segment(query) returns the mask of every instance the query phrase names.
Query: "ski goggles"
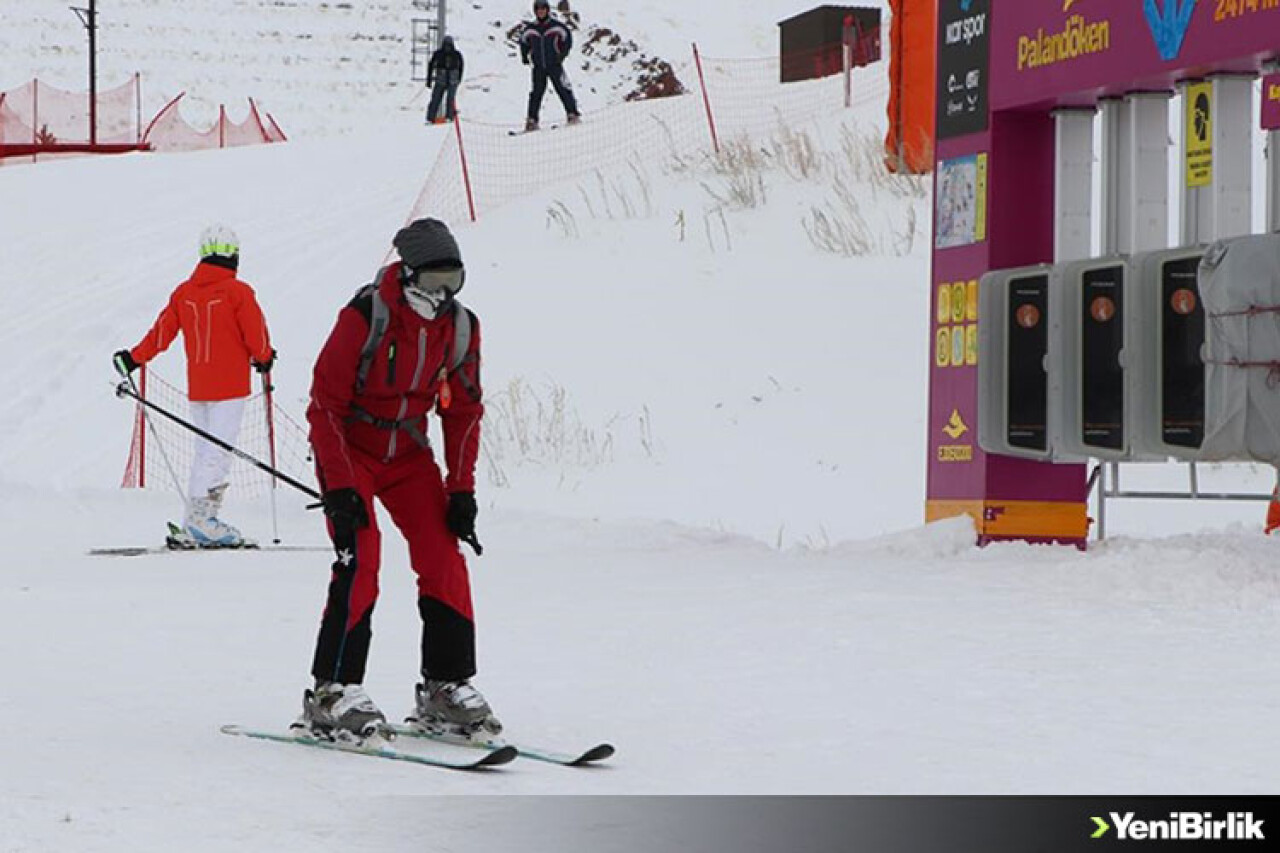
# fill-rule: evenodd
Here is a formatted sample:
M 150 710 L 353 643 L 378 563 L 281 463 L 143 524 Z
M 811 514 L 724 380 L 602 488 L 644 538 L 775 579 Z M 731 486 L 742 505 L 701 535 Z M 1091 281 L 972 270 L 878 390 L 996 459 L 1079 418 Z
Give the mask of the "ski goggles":
M 462 287 L 465 281 L 465 269 L 461 267 L 452 269 L 424 269 L 412 271 L 405 285 L 406 291 L 413 291 L 424 297 L 435 296 L 444 293 L 450 295 L 456 294 Z

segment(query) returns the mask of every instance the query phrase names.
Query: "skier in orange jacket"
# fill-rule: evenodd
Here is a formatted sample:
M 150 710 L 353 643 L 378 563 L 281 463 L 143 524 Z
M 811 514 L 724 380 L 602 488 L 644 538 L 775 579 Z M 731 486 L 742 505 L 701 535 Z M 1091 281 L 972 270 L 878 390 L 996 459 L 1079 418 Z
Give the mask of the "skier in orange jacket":
M 240 244 L 233 230 L 217 224 L 204 230 L 200 243 L 200 262 L 191 277 L 175 289 L 149 332 L 134 348 L 116 352 L 112 358 L 118 371 L 127 375 L 168 348 L 180 330 L 183 336 L 187 362 L 190 419 L 194 425 L 232 445 L 236 443 L 246 401 L 251 392 L 251 367 L 268 374 L 275 360 L 266 321 L 250 286 L 237 278 Z M 217 517 L 228 485 L 231 455 L 203 438 L 197 438 L 188 487 L 183 535 L 170 543 L 185 547 L 241 547 L 247 544 L 238 530 Z

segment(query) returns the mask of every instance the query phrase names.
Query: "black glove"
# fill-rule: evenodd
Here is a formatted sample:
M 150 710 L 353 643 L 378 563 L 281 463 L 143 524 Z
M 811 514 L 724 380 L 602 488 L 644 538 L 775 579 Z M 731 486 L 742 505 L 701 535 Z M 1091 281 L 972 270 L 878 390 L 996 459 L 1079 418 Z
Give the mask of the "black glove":
M 272 369 L 277 356 L 277 351 L 273 348 L 270 352 L 268 359 L 264 362 L 253 361 L 252 365 L 255 370 L 261 374 L 268 374 Z
M 127 376 L 139 367 L 138 363 L 133 358 L 130 351 L 125 348 L 113 354 L 113 365 L 122 376 Z
M 335 544 L 341 547 L 354 544 L 356 531 L 369 525 L 369 517 L 365 503 L 359 493 L 353 488 L 348 487 L 327 491 L 322 495 L 322 504 L 325 514 L 333 525 Z
M 446 525 L 450 532 L 462 541 L 470 541 L 476 538 L 475 523 L 478 513 L 478 509 L 474 493 L 467 491 L 449 493 L 446 515 Z
M 528 56 L 522 56 L 522 65 L 529 66 L 531 62 Z

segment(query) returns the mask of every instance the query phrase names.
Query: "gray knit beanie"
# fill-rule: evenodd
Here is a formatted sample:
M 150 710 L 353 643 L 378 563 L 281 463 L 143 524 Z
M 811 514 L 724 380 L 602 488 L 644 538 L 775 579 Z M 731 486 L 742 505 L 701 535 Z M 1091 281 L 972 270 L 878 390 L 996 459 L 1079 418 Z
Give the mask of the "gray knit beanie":
M 440 269 L 457 268 L 463 266 L 460 251 L 456 241 L 446 225 L 439 220 L 427 218 L 415 221 L 400 230 L 395 236 L 393 243 L 403 261 L 412 269 Z

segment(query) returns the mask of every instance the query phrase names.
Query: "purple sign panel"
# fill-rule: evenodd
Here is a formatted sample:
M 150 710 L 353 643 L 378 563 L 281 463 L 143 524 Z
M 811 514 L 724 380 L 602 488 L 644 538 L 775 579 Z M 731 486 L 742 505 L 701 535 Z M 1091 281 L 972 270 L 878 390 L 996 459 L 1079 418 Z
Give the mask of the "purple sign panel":
M 990 99 L 995 110 L 1050 101 L 1069 104 L 1073 95 L 1082 99 L 1145 88 L 1165 88 L 1189 70 L 1199 75 L 1220 71 L 1256 72 L 1266 58 L 1280 56 L 1280 0 L 1002 0 L 992 12 Z
M 1280 73 L 1264 76 L 1262 83 L 1262 100 L 1261 121 L 1263 130 L 1280 130 Z

